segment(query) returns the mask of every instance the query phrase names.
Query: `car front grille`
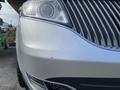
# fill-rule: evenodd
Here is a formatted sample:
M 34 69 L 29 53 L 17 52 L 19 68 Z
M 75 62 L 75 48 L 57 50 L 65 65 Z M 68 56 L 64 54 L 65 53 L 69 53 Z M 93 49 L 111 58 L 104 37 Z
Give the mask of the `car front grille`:
M 83 37 L 88 40 L 98 45 L 103 46 L 109 48 L 119 49 L 120 47 L 120 0 L 62 0 L 62 2 L 68 12 L 69 15 L 71 19 L 73 25 L 77 33 L 78 33 Z

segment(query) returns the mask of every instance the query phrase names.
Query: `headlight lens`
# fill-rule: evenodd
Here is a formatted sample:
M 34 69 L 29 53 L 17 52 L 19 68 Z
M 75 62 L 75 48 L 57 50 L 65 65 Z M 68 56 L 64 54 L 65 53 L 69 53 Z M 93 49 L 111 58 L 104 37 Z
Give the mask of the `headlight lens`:
M 67 25 L 71 26 L 70 23 L 70 22 L 67 15 L 65 11 L 61 5 L 57 0 L 34 0 L 32 1 L 32 0 L 25 3 L 24 4 L 21 11 L 21 15 L 32 17 L 37 18 L 44 20 L 46 20 L 58 23 Z

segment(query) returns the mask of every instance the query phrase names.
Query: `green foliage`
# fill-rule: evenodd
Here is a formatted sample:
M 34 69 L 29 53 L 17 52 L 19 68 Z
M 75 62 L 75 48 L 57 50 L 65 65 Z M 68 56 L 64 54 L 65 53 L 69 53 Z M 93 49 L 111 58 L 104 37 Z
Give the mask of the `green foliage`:
M 3 33 L 0 33 L 0 49 L 2 49 L 6 48 L 6 45 L 9 45 L 11 43 L 15 43 L 15 38 L 16 40 L 15 36 L 16 38 L 16 29 L 12 27 L 10 28 L 9 29 L 9 30 Z
M 7 43 L 14 43 L 15 42 L 16 32 L 17 31 L 13 30 L 11 31 L 7 31 L 5 34 L 5 36 Z
M 4 48 L 5 47 L 6 39 L 3 35 L 0 35 L 0 49 Z

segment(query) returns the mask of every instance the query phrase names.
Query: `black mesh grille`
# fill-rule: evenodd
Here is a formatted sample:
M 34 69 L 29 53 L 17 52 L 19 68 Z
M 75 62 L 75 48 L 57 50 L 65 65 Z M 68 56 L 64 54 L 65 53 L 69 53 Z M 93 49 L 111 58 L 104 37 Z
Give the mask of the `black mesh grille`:
M 96 44 L 106 47 L 112 48 L 116 48 L 116 49 L 120 48 L 120 0 L 62 0 L 64 5 L 66 8 L 71 18 L 71 20 L 73 24 L 76 31 L 83 37 Z
M 46 80 L 56 82 L 68 85 L 72 87 L 76 88 L 76 90 L 120 90 L 120 78 L 50 78 L 52 79 L 48 79 Z

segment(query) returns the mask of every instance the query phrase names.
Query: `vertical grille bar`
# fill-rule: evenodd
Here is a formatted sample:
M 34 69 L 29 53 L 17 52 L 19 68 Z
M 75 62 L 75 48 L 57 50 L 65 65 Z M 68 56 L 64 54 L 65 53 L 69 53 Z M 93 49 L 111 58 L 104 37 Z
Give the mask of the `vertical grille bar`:
M 118 20 L 120 17 L 120 13 L 117 9 L 112 2 L 109 1 L 109 3 L 111 6 L 109 7 L 112 7 L 118 16 Z M 118 24 L 119 24 L 119 23 L 118 22 Z
M 112 25 L 116 28 L 116 26 L 115 26 L 113 21 L 108 12 L 103 4 L 103 3 L 98 0 L 99 3 L 105 12 L 107 16 L 108 17 L 110 22 L 108 23 L 112 22 L 112 24 L 110 25 Z M 111 30 L 113 34 L 114 40 L 114 46 L 117 47 L 118 47 L 118 42 L 116 36 L 116 35 L 113 30 L 112 27 L 111 28 L 112 30 Z M 116 29 L 115 30 L 118 32 L 118 30 Z M 107 20 L 108 20 L 108 19 L 107 18 Z
M 120 13 L 114 5 L 114 4 L 109 1 L 109 4 L 113 11 L 114 13 L 115 11 L 115 14 L 118 20 L 116 23 L 116 24 L 119 30 L 120 28 L 120 21 L 119 23 L 120 17 Z M 118 22 L 118 23 L 117 24 L 117 22 Z
M 110 41 L 108 41 L 108 43 L 110 42 L 111 45 L 115 45 L 113 44 L 114 42 L 113 42 L 112 37 L 114 38 L 113 36 L 115 35 L 112 33 L 112 29 L 108 21 L 107 21 L 107 18 L 104 16 L 104 14 L 101 9 L 96 2 L 93 0 L 93 2 L 95 5 L 97 9 L 99 12 L 102 18 L 101 19 L 104 24 L 104 25 L 107 25 L 105 26 L 106 29 L 105 30 L 106 30 L 106 32 L 108 32 L 110 38 Z M 109 33 L 107 29 L 109 29 Z M 103 20 L 102 19 L 103 19 Z M 108 44 L 109 45 L 109 44 Z
M 112 15 L 116 21 L 117 25 L 118 23 L 120 27 L 120 23 L 117 17 L 111 8 L 113 7 L 110 7 L 108 3 L 105 1 L 104 2 L 106 6 L 109 10 Z M 116 30 L 117 29 L 118 29 L 116 26 L 115 24 Z M 118 16 L 120 14 L 119 12 Z M 112 23 L 114 24 L 116 23 Z M 118 31 L 119 33 L 119 30 Z
M 99 26 L 92 13 L 90 9 L 89 10 L 90 6 L 89 8 L 87 3 L 86 5 L 87 0 L 86 3 L 84 0 L 83 2 L 86 7 L 92 18 L 95 23 L 95 25 L 98 30 L 100 37 L 101 38 L 103 39 L 100 39 L 101 44 L 103 45 L 105 45 L 105 40 L 102 32 L 101 31 Z M 103 40 L 103 44 L 102 43 Z
M 88 21 L 90 25 L 89 28 L 91 27 L 92 30 L 94 34 L 94 36 L 93 34 L 94 38 L 93 42 L 100 44 L 99 43 L 99 42 L 97 34 L 95 31 L 95 29 L 93 27 L 92 23 L 89 18 L 82 5 L 78 0 L 77 2 L 81 8 L 85 15 L 87 19 L 87 21 Z
M 86 24 L 84 19 L 80 11 L 79 10 L 79 9 L 76 4 L 76 3 L 72 1 L 72 2 L 77 10 L 79 15 L 80 15 L 82 21 L 85 26 L 85 27 L 87 31 L 89 41 L 90 40 L 92 40 L 92 37 L 89 30 L 87 25 Z
M 109 33 L 108 33 L 106 28 L 100 17 L 97 12 L 97 11 L 93 5 L 91 5 L 95 3 L 94 2 L 93 0 L 91 4 L 90 0 L 89 3 L 97 17 L 101 25 L 102 25 L 101 28 L 103 27 L 103 29 L 105 33 L 106 36 L 103 36 L 108 38 L 105 38 L 106 44 L 107 45 L 111 47 L 113 45 L 111 44 L 112 42 L 110 38 Z M 109 41 L 111 42 L 107 42 L 107 40 Z
M 80 29 L 81 30 L 77 32 L 81 33 L 82 36 L 85 36 L 83 31 L 82 28 L 82 27 L 79 22 L 80 22 L 79 19 L 78 19 L 76 14 L 69 1 L 70 0 L 67 0 L 67 2 L 71 10 L 72 11 L 75 18 Z
M 113 2 L 118 9 L 120 12 L 120 7 L 117 2 Z

